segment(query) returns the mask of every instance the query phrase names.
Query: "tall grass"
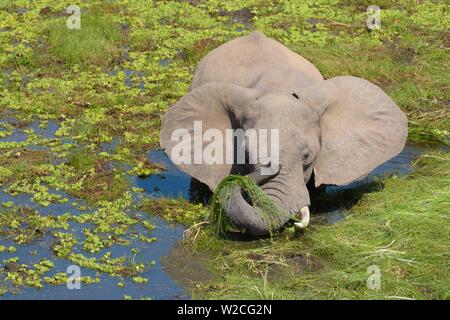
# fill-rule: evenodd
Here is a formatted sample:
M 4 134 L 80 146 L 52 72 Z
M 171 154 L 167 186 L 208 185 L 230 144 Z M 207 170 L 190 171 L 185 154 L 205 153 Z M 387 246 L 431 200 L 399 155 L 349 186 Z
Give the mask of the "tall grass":
M 56 22 L 51 23 L 48 28 L 49 44 L 51 52 L 58 58 L 62 60 L 70 66 L 84 64 L 104 65 L 111 62 L 121 52 L 118 43 L 121 39 L 121 34 L 119 26 L 107 17 L 96 12 L 81 15 L 81 29 L 67 29 L 65 19 L 61 19 Z

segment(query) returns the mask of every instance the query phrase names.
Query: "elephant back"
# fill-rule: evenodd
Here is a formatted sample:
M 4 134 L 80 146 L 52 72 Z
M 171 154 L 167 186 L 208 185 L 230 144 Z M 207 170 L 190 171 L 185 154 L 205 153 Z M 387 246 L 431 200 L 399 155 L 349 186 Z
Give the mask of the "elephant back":
M 201 61 L 194 75 L 191 87 L 192 90 L 206 83 L 213 82 L 222 82 L 229 83 L 249 88 L 254 88 L 263 74 L 269 70 L 298 70 L 298 74 L 301 75 L 310 82 L 323 80 L 323 76 L 313 64 L 299 55 L 293 52 L 277 41 L 266 37 L 262 32 L 254 31 L 248 35 L 237 38 L 222 45 L 207 54 Z

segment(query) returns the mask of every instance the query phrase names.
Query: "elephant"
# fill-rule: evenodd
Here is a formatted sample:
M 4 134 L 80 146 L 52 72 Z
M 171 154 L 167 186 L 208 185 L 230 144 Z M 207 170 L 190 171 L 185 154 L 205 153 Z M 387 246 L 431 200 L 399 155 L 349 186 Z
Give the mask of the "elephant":
M 295 228 L 304 229 L 310 222 L 310 197 L 307 186 L 313 175 L 315 187 L 323 185 L 345 185 L 365 177 L 376 167 L 400 153 L 405 145 L 408 131 L 406 116 L 389 96 L 379 87 L 364 79 L 351 76 L 337 76 L 326 80 L 314 65 L 279 42 L 268 37 L 258 30 L 249 34 L 232 40 L 217 47 L 202 58 L 197 67 L 188 93 L 168 109 L 162 120 L 160 135 L 160 146 L 169 156 L 175 147 L 172 134 L 177 128 L 183 127 L 190 133 L 194 132 L 193 122 L 201 120 L 204 130 L 214 128 L 224 133 L 228 129 L 279 128 L 279 167 L 272 175 L 262 176 L 261 171 L 268 163 L 257 163 L 253 165 L 189 163 L 176 164 L 180 169 L 206 185 L 213 192 L 223 179 L 231 174 L 247 174 L 257 180 L 265 194 L 277 205 L 289 214 L 274 225 L 270 225 L 262 219 L 260 212 L 245 196 L 240 187 L 236 187 L 224 211 L 233 225 L 253 236 L 263 236 L 282 228 L 289 220 L 299 217 L 300 221 L 295 223 Z

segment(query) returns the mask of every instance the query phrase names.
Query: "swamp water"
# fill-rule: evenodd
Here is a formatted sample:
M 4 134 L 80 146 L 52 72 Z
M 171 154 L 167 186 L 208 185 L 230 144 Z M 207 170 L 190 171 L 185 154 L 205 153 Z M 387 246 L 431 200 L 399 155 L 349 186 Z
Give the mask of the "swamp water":
M 189 298 L 183 287 L 190 287 L 193 283 L 210 280 L 211 276 L 205 267 L 208 256 L 193 256 L 177 245 L 183 234 L 184 226 L 166 222 L 154 216 L 151 221 L 155 226 L 150 235 L 158 240 L 154 242 L 148 243 L 132 240 L 132 247 L 138 249 L 138 253 L 128 258 L 134 261 L 146 263 L 147 268 L 140 276 L 148 279 L 147 283 L 134 283 L 130 277 L 117 278 L 82 267 L 80 275 L 100 278 L 100 283 L 81 284 L 81 289 L 68 290 L 66 285 L 53 286 L 45 284 L 41 289 L 21 287 L 14 291 L 5 293 L 0 299 L 123 299 L 125 295 L 135 298 L 172 299 Z M 161 150 L 149 152 L 148 157 L 150 161 L 164 165 L 166 171 L 145 178 L 131 177 L 132 186 L 144 189 L 147 197 L 168 197 L 193 199 L 191 178 L 174 166 Z M 54 240 L 51 234 L 45 234 L 44 236 L 27 244 L 19 245 L 0 236 L 0 245 L 7 247 L 14 245 L 16 252 L 0 252 L 0 262 L 13 257 L 19 257 L 19 263 L 31 265 L 43 259 L 51 260 L 54 265 L 48 275 L 52 275 L 58 272 L 66 272 L 67 267 L 72 264 L 68 260 L 56 258 L 50 250 Z M 338 196 L 347 190 L 360 189 L 372 183 L 375 177 L 389 174 L 404 175 L 411 171 L 411 162 L 422 152 L 422 148 L 414 146 L 406 146 L 402 153 L 388 162 L 375 169 L 367 178 L 344 187 L 326 186 L 326 196 Z M 5 192 L 2 187 L 0 191 L 0 203 L 11 202 L 17 205 L 33 208 L 43 215 L 59 215 L 65 213 L 75 215 L 84 214 L 82 201 L 60 191 L 50 190 L 52 194 L 58 194 L 67 199 L 66 203 L 52 203 L 45 207 L 33 201 L 32 195 L 24 194 L 13 196 Z M 311 222 L 320 221 L 327 223 L 334 223 L 345 218 L 345 210 L 331 206 L 319 208 L 317 216 Z M 25 129 L 31 129 L 40 138 L 53 139 L 59 124 L 50 120 L 45 128 L 41 128 L 38 122 L 34 122 Z M 85 254 L 86 256 L 101 257 L 107 251 L 111 252 L 112 257 L 129 256 L 129 247 L 114 245 L 109 248 L 103 249 L 97 254 Z M 23 142 L 27 140 L 27 134 L 24 129 L 16 129 L 8 136 L 0 139 L 0 142 Z M 69 230 L 79 238 L 83 238 L 83 226 L 71 221 Z M 30 145 L 26 149 L 45 150 L 46 146 Z M 74 246 L 73 252 L 82 252 L 81 244 Z M 103 146 L 110 151 L 115 147 L 114 143 Z M 124 288 L 118 288 L 118 281 L 125 283 Z M 143 231 L 137 227 L 133 232 L 138 233 Z M 142 212 L 142 217 L 147 215 Z
M 112 258 L 124 256 L 132 263 L 144 263 L 146 268 L 139 276 L 148 279 L 148 283 L 136 283 L 132 281 L 132 277 L 115 277 L 86 268 L 80 267 L 81 276 L 88 276 L 101 279 L 99 283 L 85 284 L 81 283 L 81 289 L 75 289 L 69 290 L 66 285 L 53 286 L 45 284 L 43 288 L 22 287 L 13 289 L 5 293 L 0 299 L 122 299 L 127 296 L 137 299 L 141 298 L 164 299 L 177 299 L 188 298 L 184 290 L 171 279 L 164 270 L 161 263 L 161 257 L 168 255 L 172 247 L 181 239 L 184 229 L 180 224 L 168 223 L 157 217 L 153 217 L 149 220 L 155 227 L 151 232 L 150 236 L 158 239 L 151 243 L 142 242 L 130 237 L 126 240 L 132 241 L 130 246 L 114 245 L 95 254 L 88 254 L 83 252 L 85 256 L 100 258 L 107 252 L 111 252 Z M 0 268 L 7 269 L 2 261 L 15 257 L 19 258 L 18 264 L 32 265 L 43 259 L 50 260 L 55 266 L 44 276 L 51 276 L 60 272 L 65 273 L 68 267 L 75 264 L 67 260 L 56 258 L 50 249 L 55 240 L 51 234 L 45 234 L 44 236 L 25 244 L 20 245 L 0 235 L 0 245 L 5 247 L 14 246 L 17 251 L 0 253 Z M 42 206 L 33 200 L 33 195 L 23 194 L 12 196 L 0 188 L 0 203 L 13 203 L 17 206 L 32 208 L 39 212 L 43 216 L 52 215 L 56 216 L 68 213 L 75 216 L 92 211 L 94 209 L 84 210 L 85 204 L 80 200 L 60 191 L 50 189 L 49 193 L 59 195 L 68 200 L 63 203 L 51 203 L 47 206 Z M 14 129 L 12 133 L 6 137 L 0 139 L 0 142 L 26 142 L 28 134 L 25 132 L 30 129 L 41 139 L 54 139 L 58 126 L 57 122 L 49 121 L 46 127 L 42 129 L 37 121 L 22 129 Z M 68 231 L 83 240 L 83 230 L 87 225 L 70 221 Z M 133 187 L 145 187 L 146 183 L 145 179 L 130 177 Z M 153 193 L 149 196 L 163 196 L 173 194 L 162 182 L 161 186 L 163 191 L 157 194 Z M 48 150 L 47 146 L 29 144 L 24 148 L 28 150 Z M 82 252 L 81 243 L 72 248 L 75 253 Z M 136 234 L 145 233 L 140 226 L 131 231 Z M 147 213 L 134 212 L 142 218 L 147 218 Z M 114 149 L 115 144 L 105 145 L 103 149 Z M 136 254 L 130 255 L 130 247 L 134 248 L 138 250 Z M 0 273 L 0 285 L 9 283 L 3 280 Z M 52 164 L 56 164 L 61 159 L 51 159 Z M 149 182 L 154 180 L 157 175 L 149 178 Z M 123 289 L 118 286 L 119 282 L 124 284 Z M 15 119 L 6 119 L 11 122 Z M 169 177 L 168 182 L 173 182 Z M 183 180 L 189 180 L 188 176 Z

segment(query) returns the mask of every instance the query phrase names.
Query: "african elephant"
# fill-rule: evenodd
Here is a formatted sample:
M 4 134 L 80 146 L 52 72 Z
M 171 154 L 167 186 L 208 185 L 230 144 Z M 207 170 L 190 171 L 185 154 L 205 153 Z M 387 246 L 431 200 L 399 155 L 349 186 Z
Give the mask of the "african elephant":
M 306 59 L 291 51 L 287 47 L 257 31 L 230 41 L 213 50 L 202 59 L 197 68 L 189 92 L 170 108 L 164 116 L 160 136 L 160 145 L 169 156 L 177 141 L 173 141 L 172 132 L 181 127 L 193 134 L 193 121 L 202 121 L 204 131 L 212 127 L 223 132 L 227 129 L 279 128 L 279 168 L 272 176 L 258 178 L 259 170 L 268 164 L 257 163 L 251 166 L 242 166 L 227 163 L 219 164 L 178 164 L 179 168 L 205 184 L 213 191 L 222 179 L 233 173 L 250 174 L 260 182 L 262 190 L 279 206 L 291 214 L 276 225 L 269 226 L 242 193 L 239 187 L 233 192 L 225 212 L 232 223 L 252 235 L 261 236 L 281 227 L 296 214 L 301 214 L 301 222 L 296 223 L 296 227 L 303 228 L 309 223 L 309 214 L 310 199 L 306 185 L 314 172 L 315 185 L 346 185 L 367 175 L 376 167 L 401 152 L 407 137 L 407 117 L 387 94 L 377 86 L 363 79 L 350 76 L 340 76 L 325 80 L 316 67 Z

